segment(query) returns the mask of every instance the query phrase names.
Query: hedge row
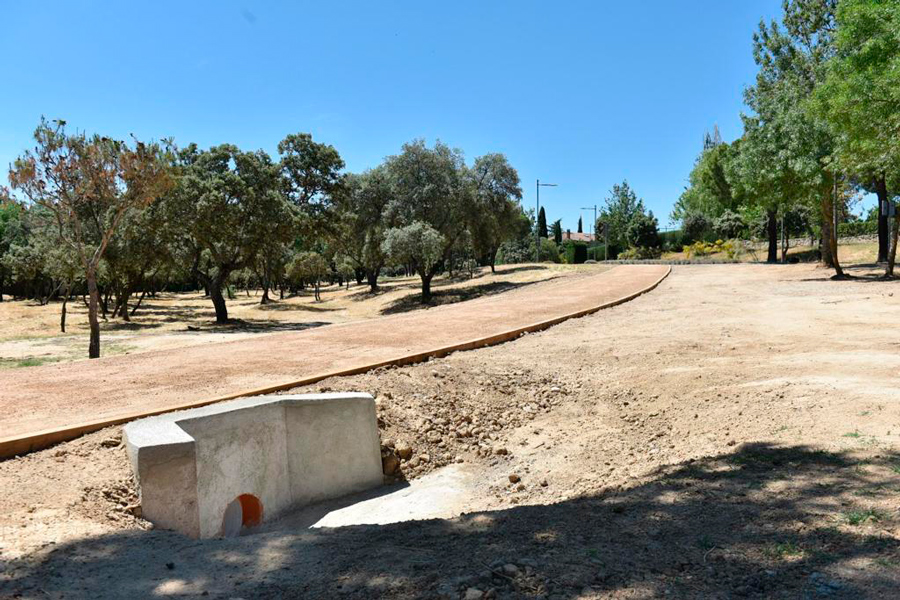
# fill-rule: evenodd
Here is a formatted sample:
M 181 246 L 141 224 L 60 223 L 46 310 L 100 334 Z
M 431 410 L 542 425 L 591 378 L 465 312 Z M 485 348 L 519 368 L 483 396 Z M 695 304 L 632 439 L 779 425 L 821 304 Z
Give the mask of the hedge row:
M 588 258 L 588 248 L 586 243 L 577 241 L 567 240 L 563 244 L 564 261 L 568 264 L 583 264 Z
M 838 226 L 839 237 L 847 237 L 869 235 L 873 235 L 878 233 L 876 220 L 868 221 L 860 221 L 844 223 L 840 223 Z

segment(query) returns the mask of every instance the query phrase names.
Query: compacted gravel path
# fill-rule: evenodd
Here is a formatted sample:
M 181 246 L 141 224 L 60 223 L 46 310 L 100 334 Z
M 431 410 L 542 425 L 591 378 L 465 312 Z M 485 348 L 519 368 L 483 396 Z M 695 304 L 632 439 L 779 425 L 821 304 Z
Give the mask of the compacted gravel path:
M 322 374 L 347 370 L 491 336 L 628 297 L 658 282 L 668 271 L 667 265 L 633 266 L 620 266 L 589 276 L 537 284 L 498 295 L 422 311 L 295 332 L 273 333 L 239 341 L 218 343 L 54 365 L 0 371 L 0 443 L 7 439 L 104 419 L 113 419 L 136 413 L 174 408 L 192 402 L 291 382 Z

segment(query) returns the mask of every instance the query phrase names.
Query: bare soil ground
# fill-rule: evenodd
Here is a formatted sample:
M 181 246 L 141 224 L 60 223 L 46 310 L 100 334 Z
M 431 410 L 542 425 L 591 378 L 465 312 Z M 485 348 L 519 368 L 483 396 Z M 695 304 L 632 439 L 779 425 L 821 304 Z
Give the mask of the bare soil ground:
M 0 465 L 0 596 L 35 598 L 211 597 L 241 598 L 896 598 L 900 583 L 900 404 L 897 392 L 898 344 L 894 319 L 900 306 L 897 283 L 871 280 L 829 281 L 830 273 L 813 265 L 679 266 L 656 290 L 631 302 L 497 347 L 459 353 L 429 363 L 322 382 L 310 389 L 361 390 L 376 394 L 385 458 L 412 450 L 390 477 L 418 482 L 461 467 L 471 474 L 459 515 L 412 522 L 319 529 L 293 528 L 290 518 L 265 526 L 256 534 L 228 540 L 196 541 L 152 528 L 139 518 L 128 464 L 116 427 Z
M 129 323 L 117 318 L 100 323 L 103 356 L 173 348 L 240 339 L 269 332 L 299 330 L 309 327 L 360 320 L 426 308 L 418 301 L 420 285 L 419 277 L 381 278 L 379 292 L 370 293 L 368 285 L 326 286 L 322 288 L 321 301 L 316 302 L 311 290 L 279 300 L 277 292 L 271 295 L 273 302 L 260 306 L 260 290 L 236 290 L 234 298 L 228 301 L 229 317 L 235 322 L 217 326 L 211 301 L 200 293 L 159 293 L 156 298 L 145 297 Z M 42 306 L 36 301 L 10 301 L 8 296 L 0 305 L 0 368 L 24 367 L 86 359 L 88 338 L 87 309 L 81 299 L 70 301 L 67 306 L 67 334 L 60 334 L 60 300 Z M 516 289 L 531 283 L 597 271 L 601 267 L 580 265 L 512 265 L 498 267 L 495 274 L 488 268 L 479 269 L 472 278 L 464 273 L 451 277 L 439 277 L 433 283 L 434 299 L 430 306 L 457 302 Z

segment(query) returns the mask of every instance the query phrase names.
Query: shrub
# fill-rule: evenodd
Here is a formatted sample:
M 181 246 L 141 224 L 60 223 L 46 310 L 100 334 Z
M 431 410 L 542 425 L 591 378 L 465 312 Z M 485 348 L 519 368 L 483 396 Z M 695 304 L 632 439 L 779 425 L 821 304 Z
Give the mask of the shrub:
M 877 228 L 878 224 L 877 221 L 860 221 L 844 223 L 840 223 L 838 226 L 838 230 L 839 236 L 844 237 L 871 235 L 877 234 Z
M 682 247 L 686 258 L 701 257 L 722 253 L 726 254 L 727 258 L 734 260 L 740 255 L 743 249 L 742 245 L 733 241 L 724 241 L 720 239 L 713 243 L 700 241 Z
M 583 264 L 588 257 L 588 248 L 586 243 L 568 240 L 563 244 L 564 259 L 567 264 Z
M 712 228 L 712 224 L 707 216 L 702 213 L 688 213 L 682 220 L 682 229 L 684 242 L 689 243 L 699 241 L 703 241 L 710 233 Z
M 676 251 L 680 250 L 683 244 L 683 234 L 681 230 L 675 230 L 660 233 L 660 242 L 663 249 L 670 251 Z
M 548 262 L 559 263 L 561 262 L 560 253 L 560 249 L 552 239 L 540 238 L 541 244 L 541 248 L 540 257 L 542 262 Z
M 643 260 L 656 259 L 660 258 L 662 252 L 659 247 L 632 247 L 619 254 L 617 258 L 625 260 Z
M 626 237 L 630 246 L 640 248 L 647 248 L 658 247 L 660 243 L 657 220 L 652 214 L 639 214 L 635 216 L 629 224 L 626 233 Z
M 716 219 L 714 223 L 714 229 L 717 234 L 727 239 L 744 237 L 747 231 L 747 224 L 741 215 L 727 209 L 723 214 Z
M 605 252 L 605 245 L 599 244 L 587 248 L 587 258 L 597 261 L 602 261 L 606 259 L 607 255 Z M 622 250 L 617 245 L 611 243 L 609 246 L 608 259 L 614 261 Z

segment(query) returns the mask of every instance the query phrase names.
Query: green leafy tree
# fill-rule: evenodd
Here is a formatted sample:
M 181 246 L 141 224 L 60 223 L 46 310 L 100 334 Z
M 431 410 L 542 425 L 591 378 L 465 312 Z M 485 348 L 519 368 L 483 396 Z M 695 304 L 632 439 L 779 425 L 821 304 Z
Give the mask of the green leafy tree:
M 545 238 L 545 239 L 549 237 L 547 223 L 546 215 L 544 207 L 540 207 L 538 218 L 538 234 L 540 238 Z
M 142 289 L 146 292 L 147 282 L 167 266 L 173 257 L 168 240 L 181 234 L 182 230 L 179 223 L 172 223 L 165 218 L 165 209 L 161 201 L 151 205 L 145 210 L 129 210 L 125 215 L 119 228 L 111 239 L 104 257 L 105 267 L 104 278 L 104 287 L 110 288 L 115 297 L 115 303 L 111 315 L 120 317 L 125 321 L 129 321 L 131 315 L 138 307 L 142 297 L 130 312 L 128 303 L 137 290 Z
M 583 223 L 582 218 L 580 215 L 578 220 L 577 227 L 577 233 L 583 233 Z
M 511 234 L 509 239 L 502 243 L 498 252 L 498 262 L 507 264 L 531 262 L 535 256 L 534 239 L 534 222 L 532 210 L 526 211 L 519 207 L 511 224 Z
M 321 301 L 320 286 L 321 280 L 326 277 L 329 271 L 329 265 L 325 258 L 320 253 L 309 251 L 304 251 L 296 254 L 291 261 L 288 268 L 288 275 L 294 284 L 303 285 L 308 284 L 313 286 L 314 292 L 314 297 L 316 301 Z
M 702 213 L 712 220 L 727 210 L 735 210 L 739 204 L 727 175 L 729 161 L 733 160 L 735 153 L 730 144 L 720 143 L 705 148 L 699 156 L 689 176 L 689 186 L 676 202 L 671 215 L 672 221 L 680 221 L 688 214 Z
M 0 187 L 0 302 L 3 302 L 4 286 L 11 275 L 11 266 L 7 266 L 7 259 L 14 241 L 15 233 L 19 231 L 24 208 L 10 197 L 6 190 Z
M 552 225 L 553 241 L 558 245 L 562 244 L 563 235 L 561 223 L 561 219 L 557 219 L 559 220 L 554 221 Z M 580 218 L 579 221 L 580 224 Z
M 386 256 L 382 248 L 385 232 L 388 227 L 384 214 L 393 192 L 387 170 L 383 166 L 358 175 L 349 175 L 341 192 L 335 195 L 334 228 L 334 242 L 338 250 L 358 269 L 363 272 L 372 292 L 377 291 L 377 283 L 379 275 L 386 262 Z
M 743 117 L 745 130 L 734 172 L 740 188 L 766 210 L 768 216 L 769 262 L 777 261 L 776 220 L 778 212 L 785 213 L 801 204 L 818 205 L 823 235 L 823 257 L 835 270 L 839 277 L 843 274 L 837 255 L 837 240 L 834 228 L 835 207 L 833 190 L 837 173 L 826 163 L 834 148 L 834 139 L 826 122 L 812 114 L 806 107 L 818 84 L 825 79 L 827 62 L 834 54 L 833 34 L 835 0 L 786 0 L 782 23 L 761 24 L 753 40 L 754 58 L 759 67 L 755 84 L 746 90 L 745 101 L 754 113 Z
M 609 244 L 624 248 L 628 246 L 627 231 L 629 226 L 634 219 L 645 212 L 643 200 L 639 199 L 626 180 L 621 184 L 615 184 L 605 200 L 605 204 L 598 218 L 598 226 L 594 229 L 599 232 L 604 222 L 609 228 Z
M 225 144 L 201 152 L 193 144 L 179 153 L 180 174 L 178 185 L 165 201 L 167 217 L 170 221 L 180 223 L 183 228 L 181 259 L 191 265 L 190 270 L 206 287 L 215 309 L 217 323 L 229 322 L 224 290 L 230 275 L 234 272 L 251 266 L 262 248 L 272 244 L 287 244 L 293 237 L 295 213 L 287 202 L 283 191 L 285 187 L 278 165 L 264 152 L 242 152 L 235 146 Z
M 727 239 L 741 238 L 747 230 L 747 225 L 743 217 L 738 213 L 731 210 L 725 210 L 714 222 L 713 227 L 717 235 L 722 238 Z
M 424 302 L 431 299 L 430 282 L 436 266 L 443 258 L 446 247 L 446 240 L 443 235 L 429 224 L 421 221 L 416 221 L 408 225 L 391 229 L 387 231 L 383 244 L 383 251 L 398 264 L 407 265 L 422 278 L 422 296 Z
M 656 248 L 660 246 L 660 242 L 657 219 L 653 215 L 651 211 L 645 214 L 639 214 L 634 217 L 629 224 L 626 231 L 627 242 L 630 247 L 641 248 Z
M 345 165 L 337 150 L 330 145 L 314 142 L 311 135 L 307 133 L 299 133 L 286 136 L 278 145 L 280 160 L 279 166 L 284 177 L 281 181 L 284 183 L 289 201 L 309 215 L 319 215 L 324 212 L 333 196 L 342 184 L 341 171 Z
M 468 224 L 469 242 L 475 254 L 482 264 L 488 263 L 494 273 L 497 254 L 502 243 L 516 235 L 521 213 L 520 202 L 522 195 L 518 173 L 503 154 L 492 153 L 477 158 L 466 174 L 472 188 L 473 199 L 467 219 Z
M 416 261 L 416 270 L 422 279 L 422 301 L 429 301 L 431 294 L 430 285 L 443 260 L 447 259 L 461 236 L 466 234 L 474 208 L 477 204 L 476 191 L 461 152 L 439 142 L 429 149 L 420 139 L 404 145 L 401 153 L 386 160 L 385 167 L 391 180 L 392 197 L 385 210 L 385 217 L 394 230 L 417 224 L 416 228 L 402 234 L 388 245 L 386 236 L 384 248 L 389 249 L 391 254 L 401 240 L 409 240 L 412 233 L 417 232 L 423 236 L 421 248 L 429 250 Z M 439 239 L 443 245 L 439 256 L 433 260 L 431 243 Z M 437 238 L 424 229 L 423 225 L 438 233 Z
M 705 212 L 696 211 L 698 212 L 688 212 L 681 218 L 683 239 L 688 244 L 706 239 L 709 235 L 712 229 L 712 222 Z
M 9 173 L 10 185 L 30 202 L 43 208 L 53 216 L 58 240 L 77 256 L 88 288 L 90 336 L 88 354 L 91 359 L 100 357 L 100 337 L 98 311 L 100 298 L 97 283 L 102 259 L 111 239 L 129 211 L 141 211 L 166 191 L 172 183 L 162 147 L 135 141 L 133 145 L 97 135 L 67 134 L 64 121 L 49 122 L 43 119 L 33 134 L 37 145 L 16 160 Z
M 836 136 L 835 161 L 840 168 L 866 182 L 871 182 L 870 188 L 877 193 L 881 205 L 900 190 L 897 174 L 900 166 L 900 138 L 896 135 L 900 125 L 900 39 L 897 32 L 900 27 L 900 7 L 897 3 L 866 0 L 841 0 L 836 9 L 835 57 L 829 61 L 825 80 L 815 91 L 810 107 L 813 114 L 826 119 Z M 888 259 L 887 274 L 893 275 L 896 252 L 898 227 L 893 227 L 895 234 L 890 243 L 890 257 L 884 256 L 887 250 L 886 222 L 879 223 L 879 260 Z

